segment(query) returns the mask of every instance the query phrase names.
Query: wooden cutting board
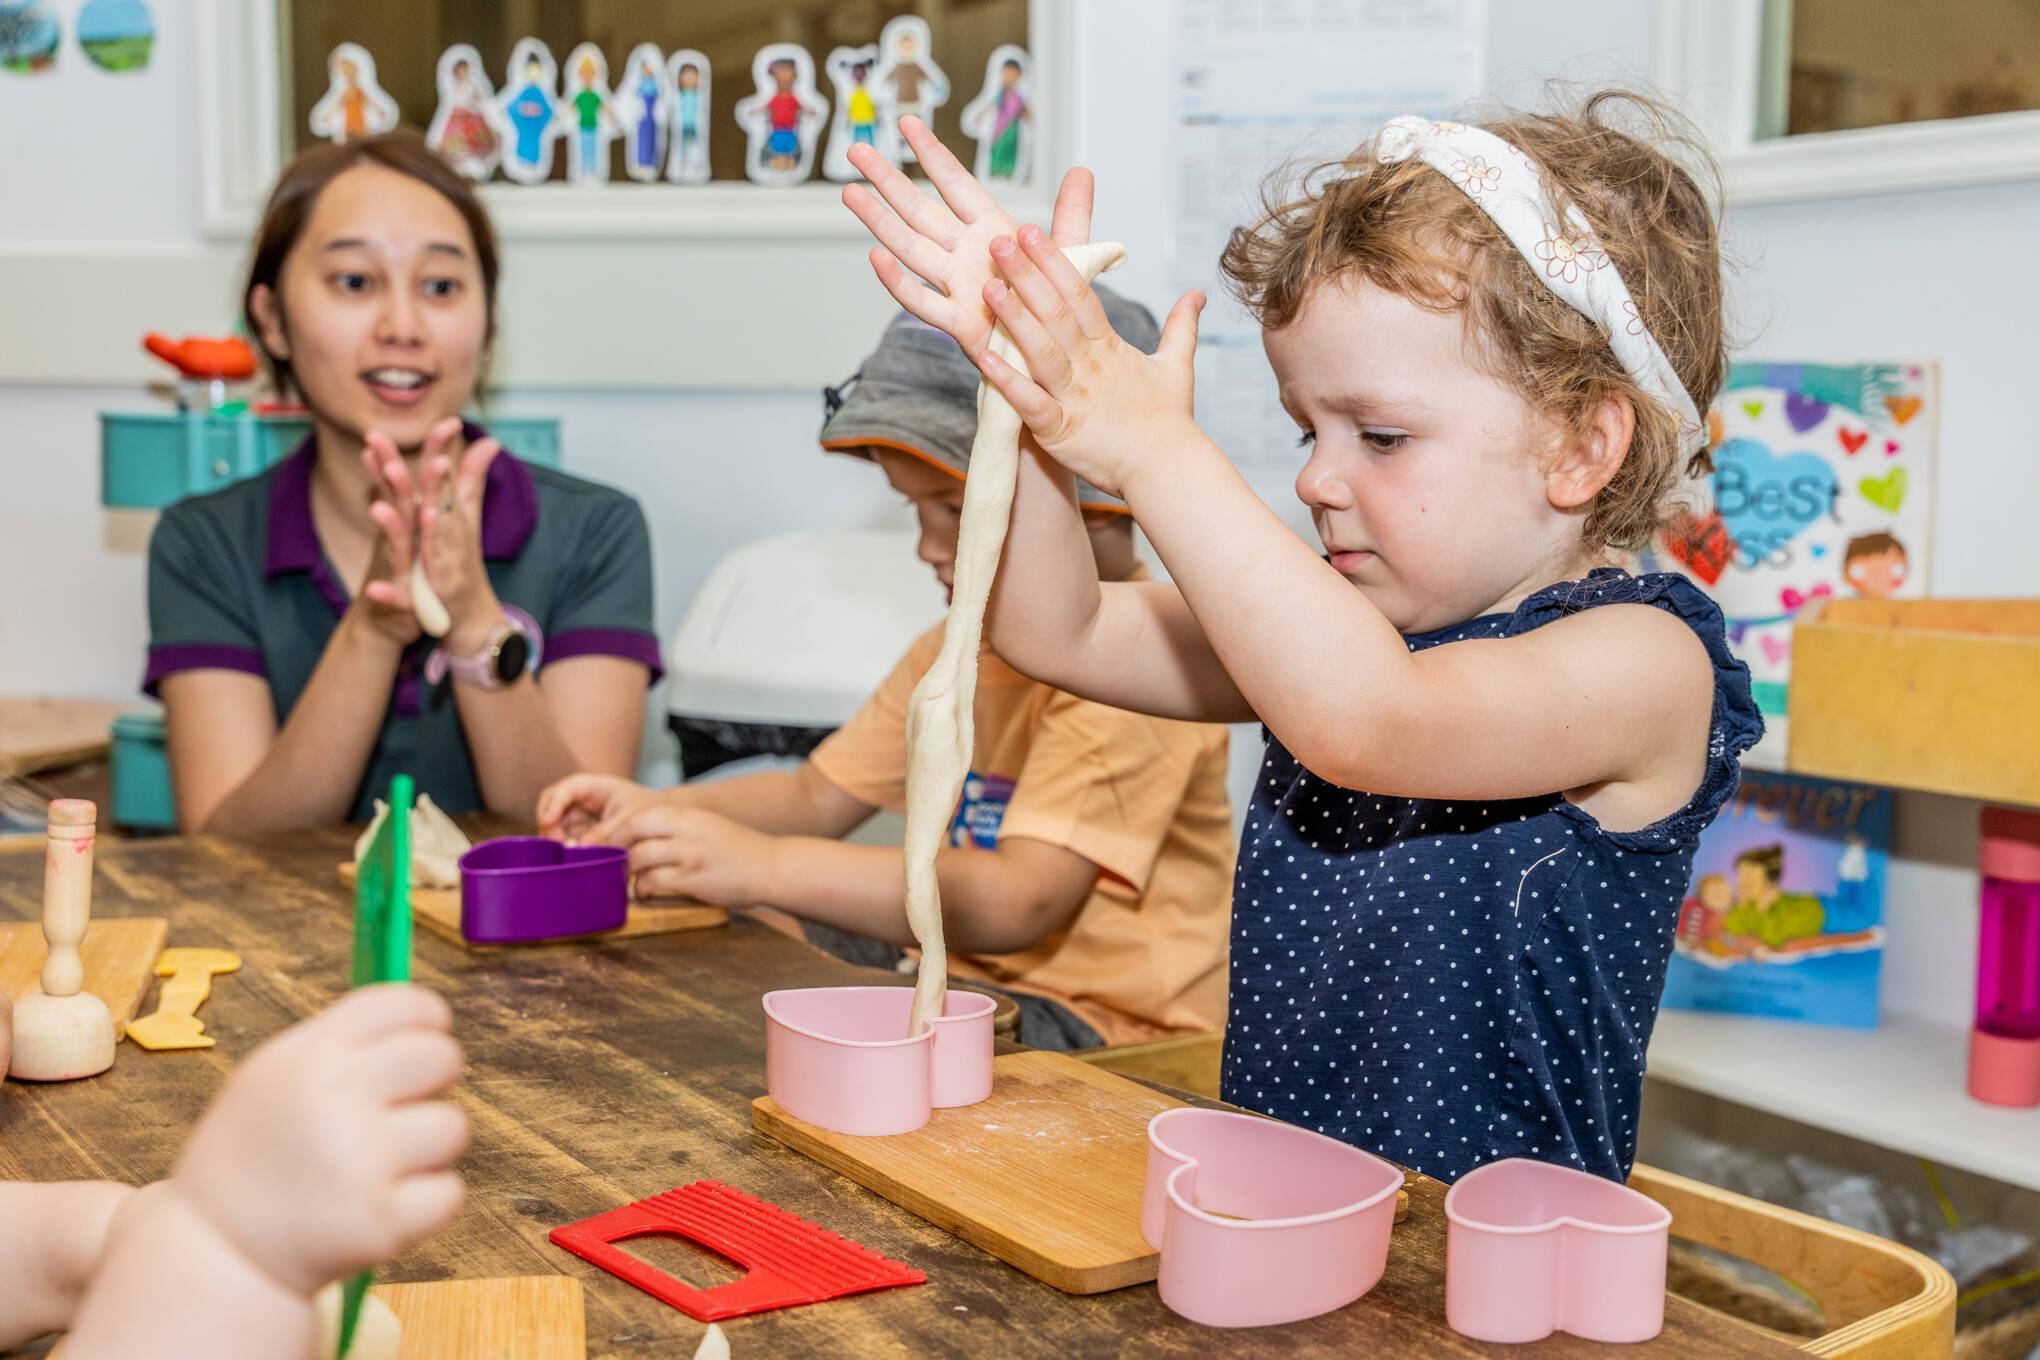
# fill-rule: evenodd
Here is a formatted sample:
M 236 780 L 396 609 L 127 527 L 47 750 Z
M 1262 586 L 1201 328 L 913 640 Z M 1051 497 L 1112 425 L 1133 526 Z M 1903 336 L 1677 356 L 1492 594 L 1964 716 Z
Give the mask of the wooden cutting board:
M 626 921 L 621 928 L 575 939 L 602 940 L 680 932 L 728 925 L 729 911 L 692 901 L 650 903 L 631 901 Z M 461 895 L 458 889 L 412 887 L 410 898 L 415 919 L 443 938 L 477 952 L 533 947 L 527 944 L 492 945 L 467 942 L 461 932 Z M 341 879 L 351 887 L 355 880 L 355 868 L 350 862 L 340 865 Z
M 81 945 L 86 989 L 104 999 L 116 1023 L 116 1038 L 122 1037 L 146 995 L 167 936 L 167 921 L 162 918 L 102 918 L 91 920 Z M 0 990 L 15 1000 L 39 986 L 39 976 L 48 949 L 39 923 L 0 923 Z
M 992 1096 L 974 1106 L 937 1110 L 928 1124 L 910 1134 L 862 1138 L 821 1129 L 784 1114 L 768 1095 L 753 1102 L 753 1123 L 758 1129 L 885 1198 L 1063 1292 L 1087 1295 L 1155 1280 L 1159 1258 L 1141 1234 L 1140 1220 L 1148 1145 L 1145 1126 L 1154 1115 L 1184 1102 L 1056 1052 L 1025 1052 L 998 1057 Z
M 108 754 L 113 721 L 133 705 L 89 700 L 0 697 L 0 776 L 23 774 L 60 767 Z
M 614 930 L 576 938 L 584 940 L 603 940 L 680 932 L 728 925 L 728 910 L 691 902 L 656 904 L 631 902 L 625 924 Z M 493 945 L 467 942 L 462 935 L 460 892 L 456 889 L 412 889 L 411 900 L 415 918 L 441 936 L 475 951 L 528 948 L 532 946 L 519 944 Z
M 580 1279 L 561 1275 L 376 1285 L 373 1292 L 392 1308 L 403 1328 L 399 1360 L 535 1360 L 586 1360 L 583 1288 Z
M 910 1134 L 863 1138 L 822 1129 L 785 1114 L 768 1095 L 753 1101 L 753 1126 L 782 1143 L 1066 1294 L 1094 1294 L 1155 1280 L 1159 1258 L 1143 1237 L 1140 1224 L 1148 1152 L 1147 1125 L 1154 1115 L 1187 1103 L 1059 1052 L 1023 1052 L 996 1057 L 993 1094 L 977 1105 L 936 1111 L 928 1124 Z M 1395 1220 L 1408 1215 L 1408 1191 L 1398 1191 Z

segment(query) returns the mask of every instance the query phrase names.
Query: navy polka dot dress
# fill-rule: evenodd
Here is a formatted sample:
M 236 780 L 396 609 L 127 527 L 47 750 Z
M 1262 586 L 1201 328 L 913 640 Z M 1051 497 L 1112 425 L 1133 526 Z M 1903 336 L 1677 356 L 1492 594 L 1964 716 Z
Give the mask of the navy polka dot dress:
M 1647 603 L 1679 616 L 1702 638 L 1715 665 L 1716 685 L 1706 775 L 1688 805 L 1642 831 L 1610 832 L 1558 794 L 1491 803 L 1383 797 L 1345 789 L 1308 772 L 1271 736 L 1242 839 L 1235 889 L 1223 1094 L 1230 1101 L 1333 1136 L 1449 1182 L 1489 1160 L 1523 1155 L 1625 1180 L 1633 1158 L 1645 1056 L 1699 834 L 1735 787 L 1739 757 L 1763 732 L 1746 667 L 1728 653 L 1720 610 L 1684 577 L 1605 570 L 1537 592 L 1512 612 L 1405 639 L 1414 650 L 1471 638 L 1516 636 L 1589 607 Z

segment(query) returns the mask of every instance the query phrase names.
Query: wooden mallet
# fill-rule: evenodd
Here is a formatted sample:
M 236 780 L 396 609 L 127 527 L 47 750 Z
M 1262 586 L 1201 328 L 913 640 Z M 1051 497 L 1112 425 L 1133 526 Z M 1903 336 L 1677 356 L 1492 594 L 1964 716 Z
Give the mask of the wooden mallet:
M 47 954 L 40 976 L 40 991 L 31 991 L 15 1003 L 9 1076 L 22 1080 L 59 1081 L 95 1075 L 111 1067 L 115 1054 L 115 1027 L 111 1013 L 102 998 L 83 990 L 84 973 L 80 947 L 90 920 L 96 806 L 88 800 L 58 799 L 49 804 L 43 920 Z

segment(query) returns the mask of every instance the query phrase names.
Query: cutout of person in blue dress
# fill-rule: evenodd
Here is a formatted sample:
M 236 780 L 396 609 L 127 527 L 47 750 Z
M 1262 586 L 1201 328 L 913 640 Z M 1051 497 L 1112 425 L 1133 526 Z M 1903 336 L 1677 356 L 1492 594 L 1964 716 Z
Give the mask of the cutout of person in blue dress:
M 537 38 L 524 38 L 514 47 L 504 83 L 505 92 L 496 102 L 497 120 L 505 136 L 504 173 L 519 183 L 534 184 L 550 179 L 555 143 L 564 131 L 563 108 L 558 97 L 558 67 L 549 49 Z
M 625 134 L 625 168 L 631 178 L 643 183 L 659 179 L 665 161 L 671 96 L 663 53 L 654 43 L 642 43 L 633 49 L 625 63 L 613 97 L 614 107 Z

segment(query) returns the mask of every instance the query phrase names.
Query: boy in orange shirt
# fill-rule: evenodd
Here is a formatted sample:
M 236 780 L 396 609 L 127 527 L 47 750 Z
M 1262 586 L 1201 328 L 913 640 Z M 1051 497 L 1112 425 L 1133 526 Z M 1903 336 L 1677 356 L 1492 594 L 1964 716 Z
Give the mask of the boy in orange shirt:
M 980 656 L 973 767 L 938 867 L 952 976 L 1019 999 L 1022 1042 L 1045 1048 L 1078 1048 L 1218 1029 L 1223 1022 L 1233 833 L 1225 789 L 1226 729 L 1138 715 L 1077 698 L 1020 676 L 987 649 Z M 839 841 L 879 809 L 904 810 L 908 697 L 940 647 L 940 626 L 920 637 L 868 701 L 799 768 L 655 792 L 610 776 L 575 774 L 541 796 L 537 816 L 546 833 L 628 845 L 638 895 L 681 895 L 733 907 L 772 906 L 802 919 L 809 940 L 857 963 L 897 966 L 914 940 L 904 915 L 902 851 Z M 922 528 L 918 551 L 947 591 L 953 578 L 963 487 L 976 420 L 977 370 L 948 337 L 903 313 L 851 382 L 832 392 L 822 447 L 872 460 L 915 507 Z M 1115 500 L 1081 488 L 1093 554 L 1104 579 L 1140 579 L 1130 519 Z M 1117 331 L 1149 352 L 1159 335 L 1148 312 L 1099 288 Z

